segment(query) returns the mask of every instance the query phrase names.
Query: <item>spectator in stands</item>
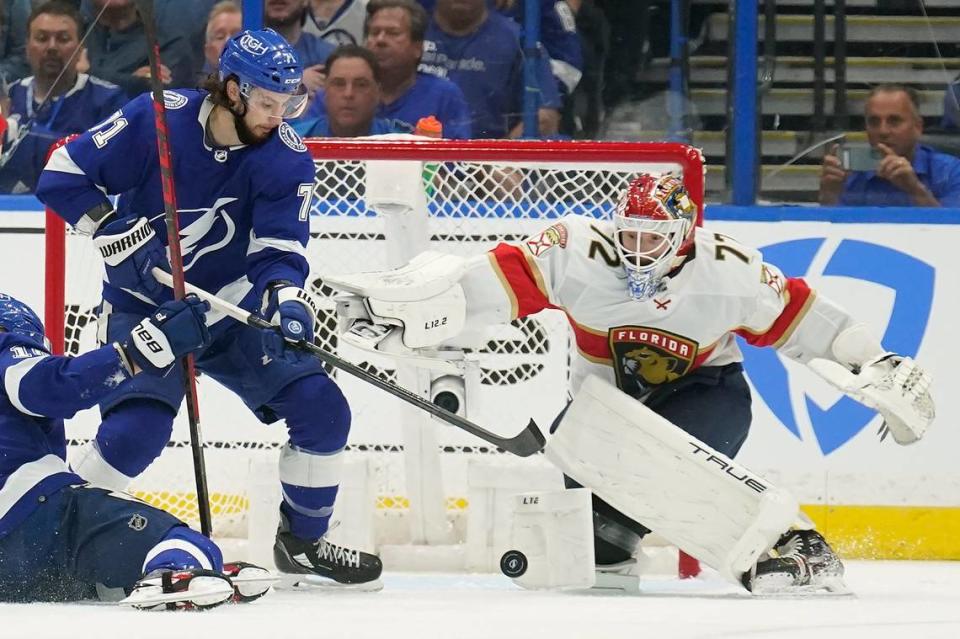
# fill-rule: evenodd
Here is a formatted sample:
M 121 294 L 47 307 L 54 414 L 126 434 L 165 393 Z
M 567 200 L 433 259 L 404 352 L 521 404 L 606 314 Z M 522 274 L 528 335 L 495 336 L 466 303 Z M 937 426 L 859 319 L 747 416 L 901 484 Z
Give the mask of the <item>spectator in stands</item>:
M 132 0 L 91 0 L 90 18 L 100 15 L 99 20 L 95 23 L 87 43 L 90 73 L 120 86 L 130 98 L 150 90 L 150 68 L 144 26 Z M 168 88 L 181 88 L 194 86 L 194 68 L 193 53 L 189 36 L 168 27 L 161 20 L 158 25 L 158 35 L 162 58 L 161 80 Z
M 960 78 L 957 78 L 947 86 L 945 93 L 943 112 L 943 116 L 941 125 L 944 130 L 951 132 L 957 132 L 960 128 Z
M 83 132 L 116 112 L 127 101 L 122 89 L 98 78 L 77 71 L 78 53 L 83 20 L 72 4 L 59 0 L 52 0 L 37 7 L 29 16 L 26 55 L 33 75 L 17 82 L 10 87 L 12 121 L 19 127 L 28 127 L 29 132 L 17 148 L 7 165 L 0 170 L 0 192 L 32 192 L 43 168 L 50 145 L 69 134 Z
M 185 35 L 190 43 L 190 48 L 193 54 L 192 59 L 194 65 L 193 76 L 204 79 L 207 75 L 201 75 L 201 71 L 205 66 L 205 58 L 199 54 L 204 50 L 206 39 L 206 28 L 208 19 L 213 7 L 222 0 L 154 0 L 158 24 L 163 25 L 163 29 L 168 33 L 175 33 Z M 234 4 L 238 5 L 243 0 L 231 0 Z
M 366 7 L 368 0 L 310 0 L 308 7 L 307 19 L 304 25 L 304 31 L 318 36 L 335 45 L 346 44 L 356 44 L 362 42 L 364 25 L 366 14 Z
M 31 10 L 30 0 L 0 0 L 0 87 L 4 86 L 26 76 L 29 70 L 25 55 L 26 37 L 27 30 L 26 23 Z
M 574 8 L 577 32 L 580 39 L 583 62 L 582 77 L 573 93 L 564 102 L 563 119 L 561 125 L 561 131 L 578 138 L 592 139 L 598 136 L 604 110 L 602 98 L 606 65 L 610 51 L 611 28 L 604 13 L 593 0 L 568 0 Z
M 451 81 L 418 71 L 428 19 L 426 12 L 415 0 L 371 0 L 367 7 L 366 46 L 376 58 L 380 68 L 381 86 L 381 100 L 377 115 L 388 120 L 397 131 L 412 132 L 420 119 L 431 115 L 441 122 L 444 138 L 467 139 L 471 137 L 470 112 L 462 91 Z
M 293 46 L 304 69 L 303 81 L 311 98 L 324 86 L 324 65 L 335 46 L 311 33 L 306 33 L 303 28 L 306 18 L 308 0 L 264 0 L 264 8 L 263 23 L 264 27 L 273 29 L 281 35 Z
M 577 85 L 582 75 L 583 67 L 583 57 L 575 19 L 582 0 L 538 0 L 540 4 L 540 40 L 548 55 L 551 70 L 563 95 L 570 95 Z M 488 8 L 494 9 L 522 26 L 525 18 L 525 4 L 523 0 L 487 0 Z M 430 14 L 434 11 L 437 0 L 418 0 Z
M 204 50 L 205 62 L 201 73 L 205 77 L 218 70 L 220 56 L 227 40 L 242 30 L 242 12 L 233 0 L 220 0 L 211 10 L 206 24 Z
M 485 0 L 438 0 L 426 34 L 421 70 L 450 79 L 461 88 L 469 105 L 474 137 L 483 138 L 517 137 L 522 134 L 522 109 L 524 89 L 523 72 L 523 52 L 517 24 L 494 11 L 488 10 Z M 540 58 L 538 81 L 541 98 L 539 113 L 540 134 L 548 137 L 558 132 L 560 100 L 556 84 L 545 58 Z
M 819 200 L 822 205 L 863 206 L 960 206 L 960 159 L 937 151 L 919 143 L 923 130 L 923 121 L 920 112 L 918 95 L 912 88 L 901 85 L 886 84 L 875 87 L 870 93 L 865 106 L 866 133 L 870 144 L 881 156 L 874 170 L 848 171 L 843 168 L 836 145 L 824 157 L 821 174 Z
M 357 45 L 341 45 L 329 57 L 327 63 L 327 75 L 324 89 L 325 115 L 318 118 L 298 122 L 295 127 L 300 134 L 309 137 L 357 137 L 395 132 L 388 121 L 375 117 L 380 98 L 380 70 L 376 59 L 370 51 Z

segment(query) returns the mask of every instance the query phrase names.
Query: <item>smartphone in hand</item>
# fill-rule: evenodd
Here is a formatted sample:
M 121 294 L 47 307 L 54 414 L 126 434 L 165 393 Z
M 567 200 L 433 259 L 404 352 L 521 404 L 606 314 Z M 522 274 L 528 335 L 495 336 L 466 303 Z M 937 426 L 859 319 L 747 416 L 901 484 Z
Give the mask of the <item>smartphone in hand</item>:
M 850 171 L 865 171 L 874 170 L 877 166 L 882 156 L 880 152 L 872 147 L 865 145 L 849 145 L 841 148 L 841 162 L 843 169 Z

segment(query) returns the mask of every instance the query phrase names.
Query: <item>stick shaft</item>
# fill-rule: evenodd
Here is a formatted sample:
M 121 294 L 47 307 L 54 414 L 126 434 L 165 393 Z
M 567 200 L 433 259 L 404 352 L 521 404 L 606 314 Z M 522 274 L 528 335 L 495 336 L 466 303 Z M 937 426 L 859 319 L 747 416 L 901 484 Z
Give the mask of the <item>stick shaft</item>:
M 153 0 L 137 0 L 137 6 L 145 27 L 151 71 L 150 81 L 153 99 L 162 191 L 168 240 L 169 256 L 172 271 L 174 296 L 181 300 L 185 294 L 185 280 L 181 248 L 172 155 L 169 140 L 160 70 L 161 62 L 153 8 Z M 182 359 L 185 399 L 187 406 L 201 532 L 209 538 L 212 526 L 201 431 L 194 360 L 191 354 Z
M 350 374 L 387 392 L 404 401 L 417 407 L 446 422 L 518 456 L 528 456 L 540 451 L 544 447 L 545 439 L 532 419 L 527 427 L 516 436 L 509 438 L 502 437 L 483 428 L 422 398 L 406 389 L 381 379 L 375 375 L 307 341 L 302 341 L 289 344 L 293 347 L 310 354 L 327 364 Z M 211 308 L 249 326 L 264 330 L 278 330 L 278 328 L 260 317 L 187 282 L 185 290 L 210 303 Z M 155 267 L 153 273 L 157 280 L 168 286 L 172 285 L 171 275 Z

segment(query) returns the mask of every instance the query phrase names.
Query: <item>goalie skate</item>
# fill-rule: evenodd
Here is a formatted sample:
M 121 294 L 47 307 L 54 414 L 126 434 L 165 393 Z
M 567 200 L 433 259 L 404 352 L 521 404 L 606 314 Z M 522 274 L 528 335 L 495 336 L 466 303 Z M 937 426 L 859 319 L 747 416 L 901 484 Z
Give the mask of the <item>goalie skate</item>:
M 816 530 L 793 530 L 782 535 L 767 557 L 762 559 L 741 578 L 744 587 L 756 595 L 770 595 L 849 594 L 850 592 L 843 579 L 844 570 L 843 565 L 824 538 Z
M 135 585 L 129 596 L 119 602 L 120 605 L 126 605 L 142 610 L 202 610 L 215 607 L 234 597 L 234 587 L 228 577 L 218 572 L 202 569 L 190 570 L 157 570 L 141 578 Z
M 274 558 L 278 571 L 282 572 L 281 581 L 284 585 L 308 585 L 326 587 L 349 587 L 362 590 L 378 590 L 383 587 L 379 579 L 382 569 L 382 563 L 378 557 L 369 553 L 340 546 L 322 538 L 313 541 L 297 538 L 289 532 L 284 517 L 281 517 L 281 524 L 277 534 L 274 550 Z

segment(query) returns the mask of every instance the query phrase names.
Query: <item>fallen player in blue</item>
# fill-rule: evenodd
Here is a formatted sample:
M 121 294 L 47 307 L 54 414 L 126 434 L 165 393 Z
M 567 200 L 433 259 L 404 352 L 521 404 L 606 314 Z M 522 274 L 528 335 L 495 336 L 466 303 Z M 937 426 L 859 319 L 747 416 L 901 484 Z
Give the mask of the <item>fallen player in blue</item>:
M 267 571 L 248 564 L 225 564 L 217 544 L 169 514 L 125 494 L 89 485 L 67 466 L 64 419 L 95 405 L 106 395 L 134 376 L 163 376 L 176 364 L 177 358 L 204 346 L 210 340 L 204 318 L 208 305 L 195 297 L 163 304 L 131 330 L 125 339 L 75 357 L 51 355 L 39 317 L 26 305 L 9 295 L 0 294 L 0 547 L 0 602 L 68 601 L 127 597 L 121 602 L 142 609 L 209 608 L 229 600 L 248 601 L 267 592 L 270 580 Z

